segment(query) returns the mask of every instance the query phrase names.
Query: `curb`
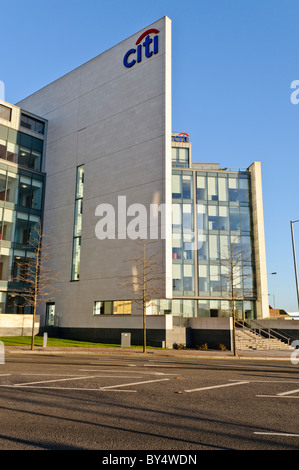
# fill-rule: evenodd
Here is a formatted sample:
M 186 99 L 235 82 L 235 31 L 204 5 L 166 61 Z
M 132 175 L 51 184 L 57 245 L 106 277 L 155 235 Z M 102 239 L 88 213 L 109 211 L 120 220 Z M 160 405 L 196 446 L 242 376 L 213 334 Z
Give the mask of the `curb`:
M 86 350 L 82 348 L 74 350 L 69 349 L 55 349 L 41 348 L 32 350 L 20 349 L 13 349 L 13 347 L 6 347 L 6 353 L 11 354 L 49 355 L 53 355 L 57 354 L 61 355 L 68 354 L 95 355 L 110 356 L 112 355 L 122 357 L 126 356 L 149 357 L 149 356 L 154 357 L 154 356 L 190 359 L 199 359 L 244 360 L 283 361 L 291 361 L 291 355 L 292 351 L 288 352 L 288 356 L 284 357 L 273 354 L 265 356 L 260 355 L 254 356 L 256 355 L 237 354 L 236 356 L 230 355 L 206 354 L 208 355 L 198 354 L 191 352 L 186 354 L 185 352 L 180 353 L 169 351 L 170 352 L 162 351 L 148 351 L 144 354 L 143 351 L 135 350 L 130 351 L 126 350 L 118 351 L 120 350 L 106 350 L 108 349 L 102 350 L 97 349 L 95 350 Z

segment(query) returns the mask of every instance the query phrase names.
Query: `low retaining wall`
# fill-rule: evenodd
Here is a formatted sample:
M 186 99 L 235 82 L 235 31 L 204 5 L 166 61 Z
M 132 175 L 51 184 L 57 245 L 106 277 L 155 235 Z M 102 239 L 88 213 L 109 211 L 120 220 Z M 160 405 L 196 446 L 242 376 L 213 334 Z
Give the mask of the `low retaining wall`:
M 32 323 L 33 319 L 32 315 L 14 314 L 0 314 L 0 336 L 32 336 Z M 35 320 L 35 334 L 37 334 L 39 330 L 40 322 L 40 317 L 36 315 Z
M 273 334 L 277 333 L 277 337 L 282 340 L 284 339 L 279 335 L 283 335 L 290 339 L 290 341 L 295 340 L 299 340 L 299 320 L 289 319 L 283 320 L 285 319 L 276 319 L 252 320 L 251 324 L 251 328 L 255 328 L 257 329 L 261 328 L 265 330 L 271 329 Z
M 232 350 L 233 343 L 232 338 L 232 318 L 220 317 L 215 318 L 192 318 L 189 323 L 190 327 L 188 336 L 189 338 L 189 342 L 188 346 L 193 347 L 200 346 L 207 343 L 209 349 L 219 349 L 219 345 L 224 345 L 227 349 Z

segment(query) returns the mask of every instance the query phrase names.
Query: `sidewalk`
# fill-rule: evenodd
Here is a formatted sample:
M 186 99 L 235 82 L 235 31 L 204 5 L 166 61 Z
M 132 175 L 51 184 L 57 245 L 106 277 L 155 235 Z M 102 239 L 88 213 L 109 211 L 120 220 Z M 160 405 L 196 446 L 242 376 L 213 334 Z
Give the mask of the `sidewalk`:
M 147 348 L 145 355 L 142 348 L 126 348 L 122 347 L 116 348 L 110 348 L 66 347 L 45 347 L 35 346 L 33 351 L 27 346 L 6 346 L 5 350 L 8 354 L 12 353 L 27 354 L 84 354 L 124 356 L 140 356 L 144 357 L 157 356 L 196 359 L 231 359 L 235 360 L 239 359 L 258 360 L 281 360 L 290 361 L 293 350 L 246 350 L 238 351 L 235 357 L 232 351 L 210 350 L 184 349 L 180 350 L 174 349 L 153 349 Z M 299 358 L 299 349 L 295 356 Z

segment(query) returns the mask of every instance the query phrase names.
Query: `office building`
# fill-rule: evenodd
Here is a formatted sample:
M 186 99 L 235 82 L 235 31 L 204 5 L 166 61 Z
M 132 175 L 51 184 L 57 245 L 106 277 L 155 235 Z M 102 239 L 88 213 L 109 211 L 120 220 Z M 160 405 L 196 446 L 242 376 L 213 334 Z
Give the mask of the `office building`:
M 14 123 L 0 119 L 7 132 L 11 127 L 20 136 L 15 142 L 15 163 L 1 156 L 1 163 L 6 172 L 6 195 L 9 183 L 8 168 L 13 167 L 19 179 L 19 198 L 13 209 L 16 220 L 16 229 L 7 261 L 8 270 L 13 267 L 13 256 L 29 256 L 25 248 L 30 236 L 30 224 L 42 216 L 44 233 L 49 237 L 50 268 L 57 274 L 56 293 L 39 307 L 40 330 L 66 337 L 118 343 L 123 332 L 130 332 L 134 344 L 142 342 L 143 317 L 140 307 L 133 301 L 134 290 L 122 285 L 123 279 L 131 276 L 133 267 L 129 260 L 137 254 L 137 233 L 150 242 L 158 260 L 154 270 L 159 282 L 159 293 L 147 306 L 148 344 L 169 344 L 186 336 L 186 332 L 198 329 L 201 319 L 210 320 L 216 336 L 231 315 L 230 284 L 226 274 L 231 246 L 243 253 L 237 271 L 239 280 L 235 288 L 237 317 L 241 319 L 261 318 L 268 314 L 268 303 L 260 164 L 256 161 L 243 171 L 232 171 L 215 163 L 193 163 L 191 142 L 186 132 L 172 132 L 171 45 L 171 20 L 164 17 L 13 106 L 3 102 L 2 106 L 15 115 Z M 8 294 L 3 295 L 2 318 L 13 312 L 22 313 L 9 307 Z M 31 189 L 25 193 L 23 175 Z M 29 205 L 24 212 L 21 201 Z M 5 286 L 6 293 L 13 285 Z M 2 200 L 5 215 L 6 202 Z

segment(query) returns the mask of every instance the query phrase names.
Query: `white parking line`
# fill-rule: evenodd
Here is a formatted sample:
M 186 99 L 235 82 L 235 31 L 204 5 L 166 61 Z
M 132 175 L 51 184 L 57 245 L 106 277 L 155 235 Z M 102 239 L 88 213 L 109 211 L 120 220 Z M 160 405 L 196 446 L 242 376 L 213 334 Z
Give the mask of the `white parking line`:
M 165 379 L 161 379 L 146 381 L 131 383 L 124 384 L 118 385 L 109 386 L 105 387 L 101 387 L 102 390 L 111 389 L 121 387 L 136 385 L 143 384 L 158 382 L 171 380 L 166 378 Z
M 193 392 L 207 390 L 220 388 L 233 386 L 238 385 L 251 383 L 248 381 L 240 381 L 242 382 L 238 382 L 225 384 L 213 386 L 205 387 L 194 389 L 188 390 L 186 390 L 184 391 L 188 393 Z
M 294 390 L 286 392 L 279 393 L 278 396 L 282 396 L 291 395 L 293 393 L 298 393 L 299 391 L 299 389 L 295 389 L 297 390 Z
M 254 434 L 259 435 L 267 435 L 278 436 L 295 437 L 299 437 L 299 434 L 286 433 L 264 432 L 254 432 Z

